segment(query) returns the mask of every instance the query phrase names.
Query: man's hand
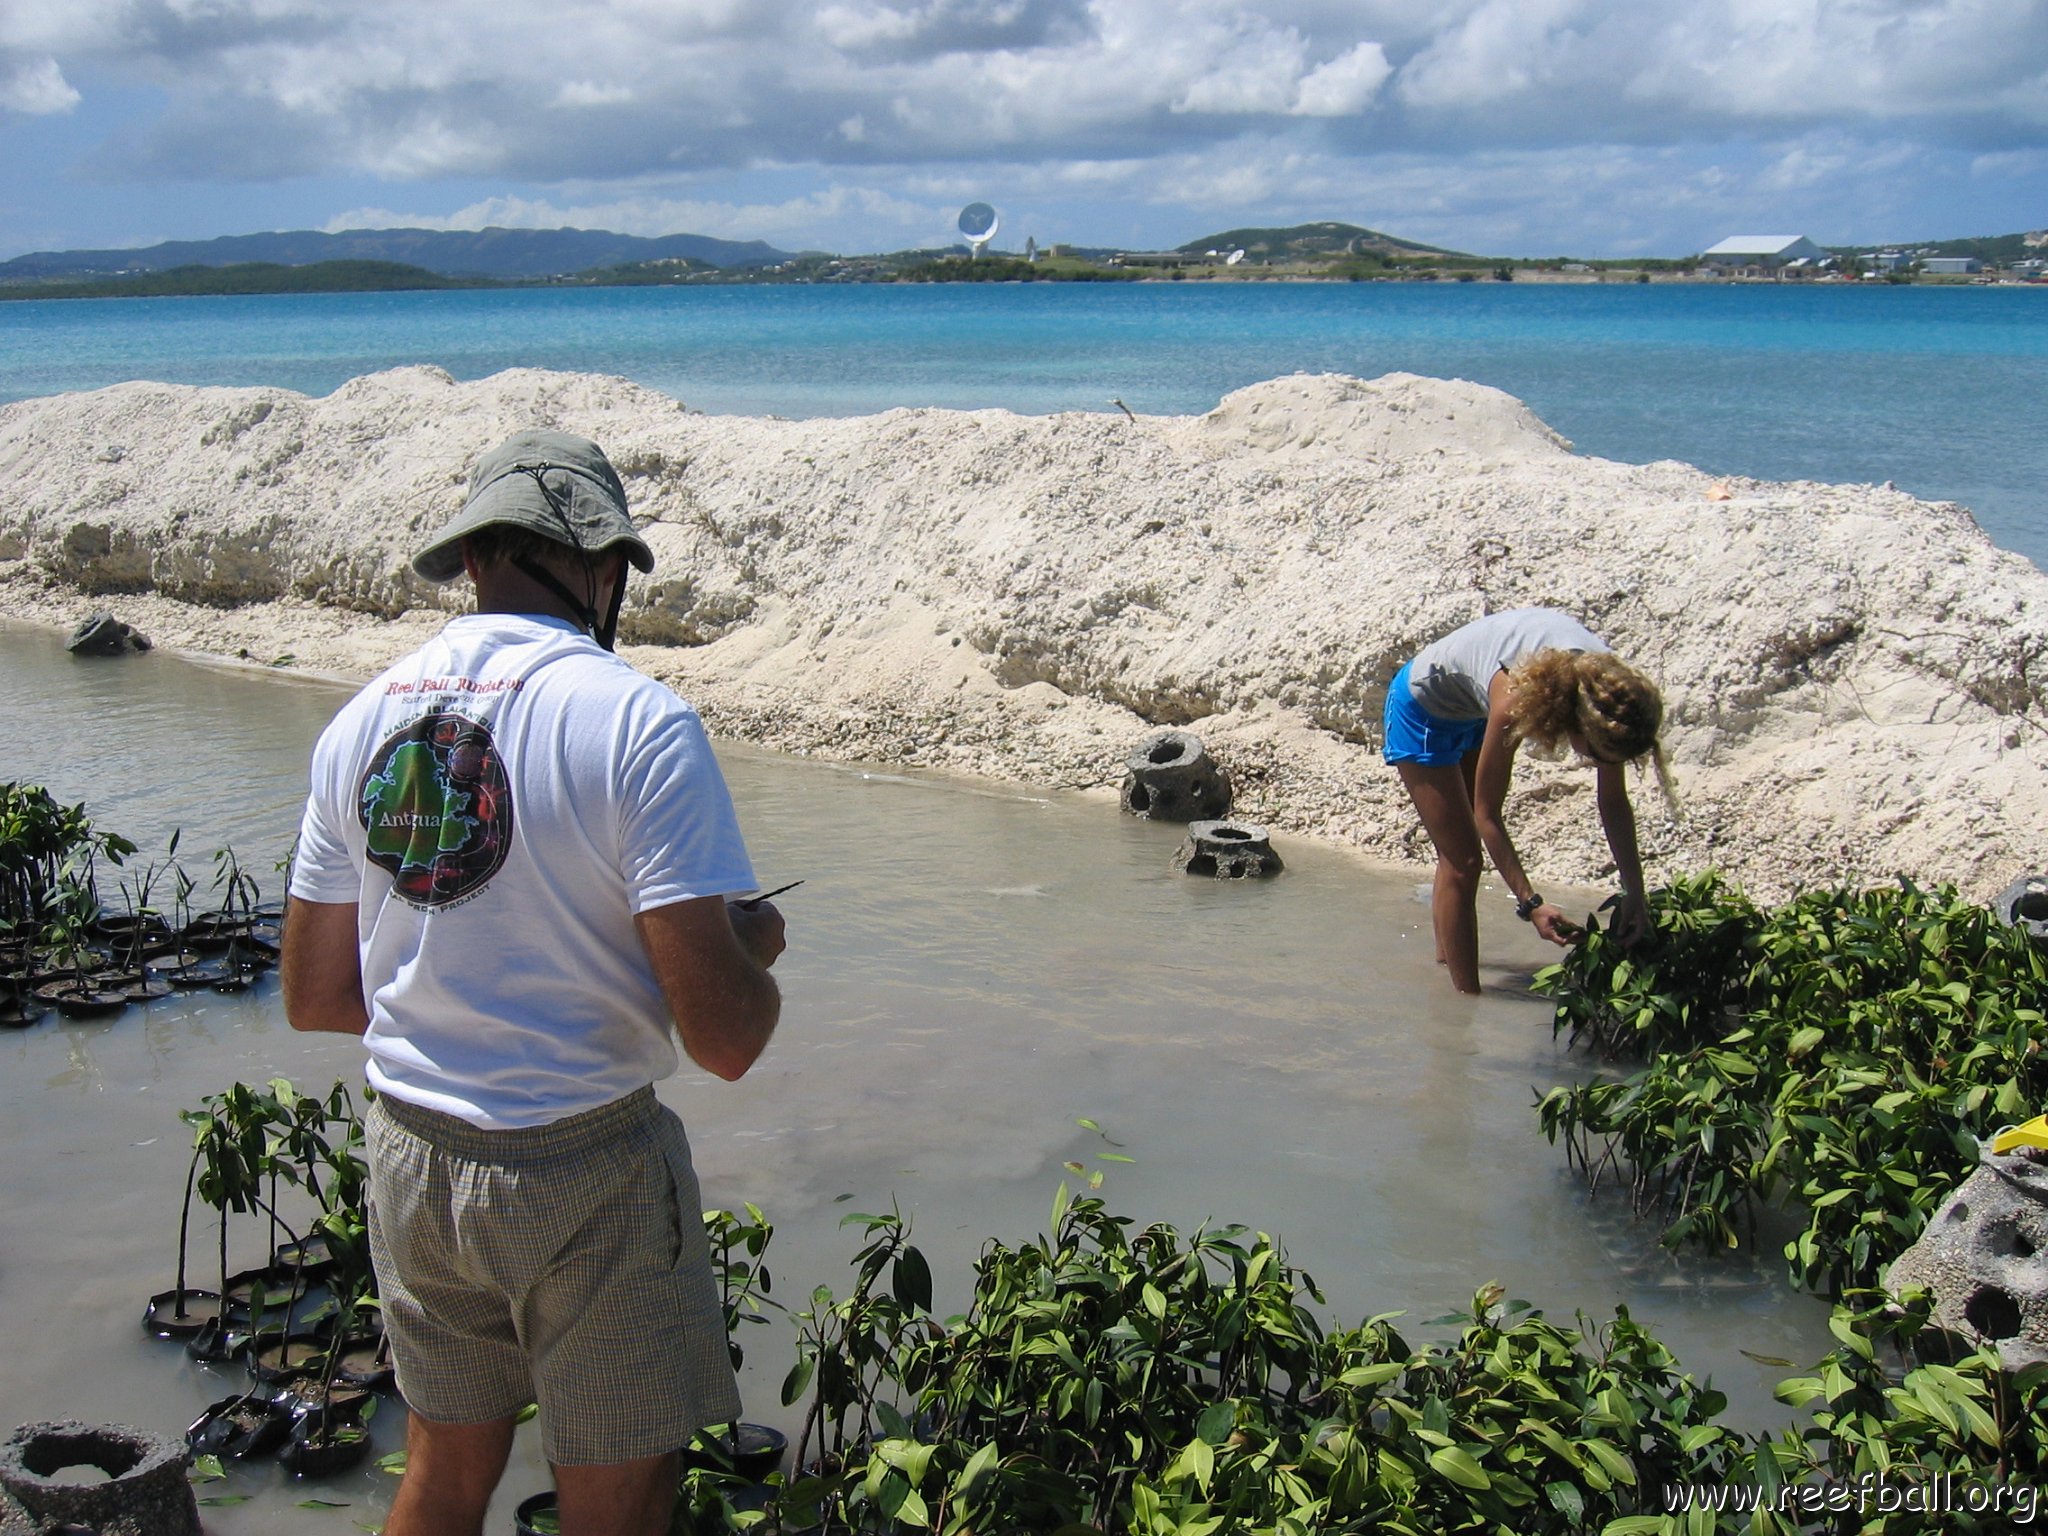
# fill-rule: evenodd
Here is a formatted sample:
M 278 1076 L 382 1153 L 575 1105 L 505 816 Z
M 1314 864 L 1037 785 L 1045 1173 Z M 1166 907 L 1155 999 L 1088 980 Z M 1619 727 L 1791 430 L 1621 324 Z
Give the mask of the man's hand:
M 736 937 L 753 960 L 764 969 L 770 968 L 786 947 L 784 918 L 771 903 L 762 899 L 745 901 L 727 901 L 727 914 Z

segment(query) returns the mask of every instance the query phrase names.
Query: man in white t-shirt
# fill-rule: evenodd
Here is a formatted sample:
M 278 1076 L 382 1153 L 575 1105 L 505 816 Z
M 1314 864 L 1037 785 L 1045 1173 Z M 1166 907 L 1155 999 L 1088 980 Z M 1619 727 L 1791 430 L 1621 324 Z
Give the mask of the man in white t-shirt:
M 284 937 L 285 1009 L 294 1028 L 362 1034 L 368 1050 L 371 1245 L 400 1388 L 409 1406 L 408 1466 L 384 1528 L 388 1536 L 473 1536 L 505 1466 L 518 1410 L 535 1401 L 567 1536 L 654 1536 L 669 1529 L 680 1448 L 699 1427 L 732 1420 L 739 1411 L 686 1136 L 650 1086 L 677 1070 L 677 1038 L 694 1063 L 728 1081 L 743 1076 L 767 1044 L 780 1010 L 769 968 L 784 947 L 782 918 L 769 904 L 727 899 L 757 886 L 727 791 L 694 710 L 610 653 L 628 563 L 650 572 L 653 556 L 630 524 L 623 485 L 596 444 L 558 432 L 519 433 L 478 462 L 464 509 L 412 563 L 427 580 L 473 579 L 478 605 L 345 704 L 316 746 Z

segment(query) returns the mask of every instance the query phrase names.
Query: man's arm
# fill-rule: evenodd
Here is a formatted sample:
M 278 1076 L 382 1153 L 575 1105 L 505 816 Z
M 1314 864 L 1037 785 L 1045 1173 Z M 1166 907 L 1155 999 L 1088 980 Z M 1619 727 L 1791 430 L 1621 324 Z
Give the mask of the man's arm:
M 322 903 L 292 897 L 288 899 L 282 938 L 281 975 L 287 1019 L 295 1030 L 363 1034 L 369 1022 L 362 993 L 358 940 L 358 906 L 354 903 Z
M 654 908 L 636 915 L 636 927 L 676 1024 L 683 1046 L 692 1061 L 722 1079 L 733 1081 L 744 1075 L 764 1050 L 779 1018 L 780 994 L 767 969 L 784 948 L 782 915 L 770 904 L 741 908 L 708 896 Z

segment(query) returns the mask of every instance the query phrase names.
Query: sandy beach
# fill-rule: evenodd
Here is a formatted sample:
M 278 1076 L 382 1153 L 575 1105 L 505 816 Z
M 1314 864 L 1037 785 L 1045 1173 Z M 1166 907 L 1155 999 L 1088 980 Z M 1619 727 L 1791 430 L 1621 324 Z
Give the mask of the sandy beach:
M 1458 380 L 1293 375 L 1236 392 L 1199 417 L 900 410 L 849 420 L 712 417 L 621 378 L 518 370 L 464 384 L 433 368 L 361 377 L 322 399 L 285 391 L 131 384 L 0 408 L 0 613 L 57 628 L 105 607 L 163 644 L 360 678 L 420 641 L 468 592 L 427 587 L 408 572 L 408 554 L 458 507 L 473 456 L 520 425 L 562 426 L 608 447 L 660 564 L 627 594 L 622 650 L 699 706 L 714 732 L 797 753 L 945 768 L 1014 781 L 1113 792 L 1132 744 L 1160 724 L 1195 729 L 1238 783 L 1237 815 L 1392 861 L 1420 861 L 1428 844 L 1376 747 L 1385 681 L 1425 641 L 1484 612 L 1537 604 L 1571 610 L 1663 685 L 1681 814 L 1672 816 L 1647 778 L 1637 793 L 1650 876 L 1718 866 L 1762 898 L 1832 881 L 1953 880 L 1982 897 L 2044 861 L 2048 576 L 1988 541 L 1965 510 L 1880 487 L 1717 479 L 1678 462 L 1632 466 L 1581 456 L 1511 396 Z M 1536 878 L 1599 883 L 1607 869 L 1585 770 L 1533 762 L 1520 771 L 1508 814 Z

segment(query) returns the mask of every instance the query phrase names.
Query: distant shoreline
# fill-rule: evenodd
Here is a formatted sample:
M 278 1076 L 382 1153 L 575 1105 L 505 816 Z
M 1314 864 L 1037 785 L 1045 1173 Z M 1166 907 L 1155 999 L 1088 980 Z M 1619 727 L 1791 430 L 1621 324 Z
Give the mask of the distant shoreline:
M 546 279 L 455 277 L 400 263 L 351 261 L 288 265 L 266 263 L 197 267 L 85 280 L 0 284 L 0 301 L 297 295 L 327 293 L 515 290 L 580 288 L 774 286 L 921 286 L 925 285 L 1130 282 L 1150 285 L 1234 283 L 1483 283 L 1585 286 L 1671 284 L 1777 287 L 1955 287 L 2048 288 L 2048 283 L 1963 275 L 1903 275 L 1877 280 L 1727 276 L 1705 272 L 1619 265 L 1571 271 L 1547 264 L 1414 262 L 1387 268 L 1220 265 L 1195 258 L 1180 266 L 1131 268 L 1053 258 L 1040 265 L 998 257 L 978 272 L 970 262 L 926 263 L 898 270 L 850 270 L 828 265 L 797 270 L 715 269 L 663 272 L 623 269 Z

